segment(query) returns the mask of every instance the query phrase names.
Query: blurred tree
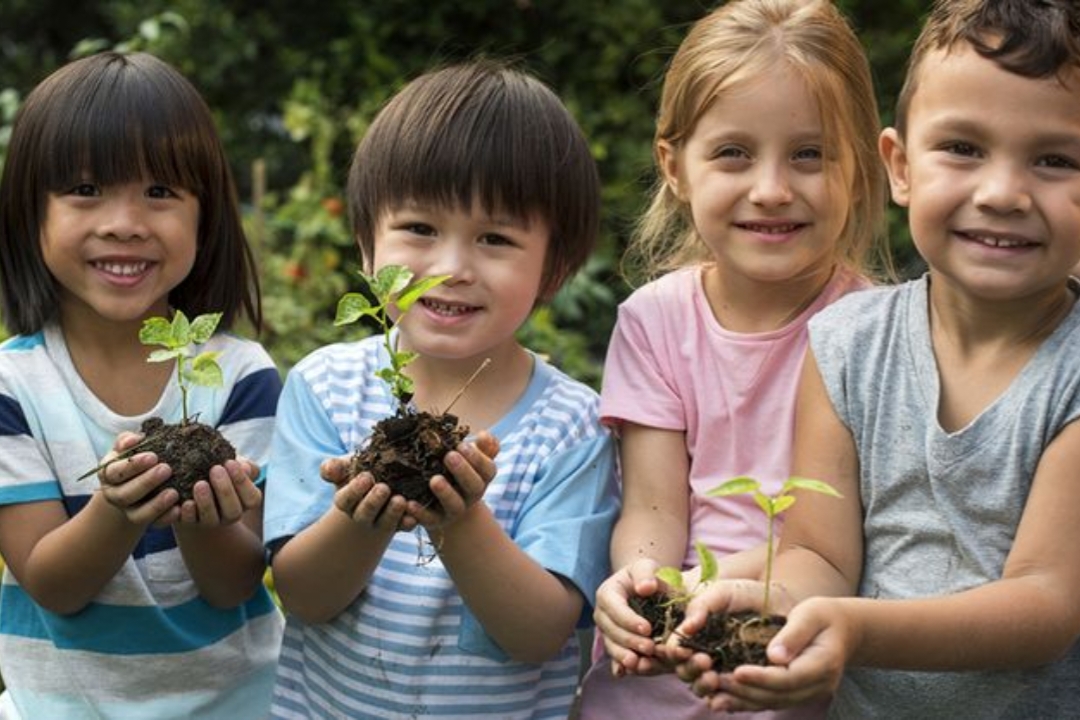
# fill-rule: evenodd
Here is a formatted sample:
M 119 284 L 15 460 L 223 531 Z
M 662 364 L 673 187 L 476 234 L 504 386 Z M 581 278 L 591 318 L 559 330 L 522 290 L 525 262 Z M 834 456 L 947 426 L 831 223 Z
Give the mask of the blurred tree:
M 73 5 L 52 0 L 4 0 L 0 5 L 0 91 L 0 156 L 3 160 L 4 132 L 17 99 L 71 55 L 119 45 L 152 51 L 176 65 L 196 84 L 214 110 L 244 197 L 250 198 L 249 222 L 263 260 L 270 331 L 264 340 L 284 367 L 315 345 L 341 337 L 330 325 L 334 299 L 355 282 L 356 255 L 341 215 L 341 191 L 353 147 L 382 103 L 408 80 L 435 65 L 477 55 L 512 57 L 552 86 L 576 116 L 589 139 L 604 182 L 605 221 L 601 250 L 589 267 L 525 333 L 568 370 L 594 381 L 614 316 L 614 305 L 628 290 L 617 274 L 618 258 L 652 181 L 651 141 L 656 103 L 664 67 L 690 24 L 715 4 L 701 0 L 464 0 L 452 3 L 326 0 L 315 6 L 283 0 L 107 0 Z M 929 0 L 837 0 L 865 40 L 874 70 L 883 117 L 887 118 L 904 72 L 904 59 Z M 909 255 L 906 231 L 896 212 L 891 236 L 905 264 Z

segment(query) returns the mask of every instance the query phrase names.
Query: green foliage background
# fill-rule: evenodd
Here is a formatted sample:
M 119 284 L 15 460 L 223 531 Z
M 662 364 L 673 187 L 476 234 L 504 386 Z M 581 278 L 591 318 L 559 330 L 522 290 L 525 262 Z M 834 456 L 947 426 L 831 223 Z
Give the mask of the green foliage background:
M 103 0 L 76 4 L 54 0 L 4 0 L 0 7 L 0 163 L 13 114 L 21 98 L 43 77 L 75 55 L 115 46 L 152 51 L 175 65 L 195 83 L 214 110 L 246 204 L 246 220 L 261 261 L 268 327 L 262 339 L 283 370 L 317 345 L 348 338 L 332 325 L 334 304 L 341 294 L 357 287 L 358 254 L 346 229 L 340 196 L 352 149 L 381 104 L 408 80 L 434 65 L 477 55 L 512 57 L 554 87 L 583 126 L 601 170 L 604 186 L 605 220 L 601 248 L 586 269 L 522 330 L 522 339 L 572 374 L 595 385 L 617 303 L 629 290 L 618 274 L 618 260 L 652 179 L 651 142 L 656 101 L 664 66 L 691 23 L 715 5 L 695 0 L 462 0 L 447 2 L 325 0 L 315 5 L 282 0 Z M 866 44 L 874 69 L 883 119 L 888 123 L 907 53 L 929 0 L 839 0 Z M 912 259 L 906 232 L 898 213 L 892 219 L 891 240 L 903 266 Z

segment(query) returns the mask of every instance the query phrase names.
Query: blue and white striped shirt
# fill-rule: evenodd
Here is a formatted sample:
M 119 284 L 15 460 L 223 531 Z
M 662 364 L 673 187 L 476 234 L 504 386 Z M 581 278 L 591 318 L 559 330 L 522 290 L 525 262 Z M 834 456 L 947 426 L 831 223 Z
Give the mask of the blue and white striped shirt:
M 265 717 L 283 620 L 264 588 L 241 608 L 215 609 L 200 598 L 169 528 L 150 528 L 114 578 L 85 609 L 70 616 L 57 615 L 38 606 L 5 568 L 0 596 L 0 671 L 21 718 L 177 718 L 224 719 Z M 49 501 L 62 501 L 70 516 L 82 510 L 99 485 L 96 476 L 77 481 L 109 451 L 120 431 L 137 431 L 144 419 L 156 415 L 171 423 L 181 419 L 181 396 L 175 383 L 170 383 L 155 407 L 143 416 L 125 417 L 113 412 L 86 387 L 73 365 L 60 329 L 51 325 L 38 334 L 11 338 L 0 346 L 0 505 Z M 219 333 L 201 349 L 218 350 L 225 380 L 223 388 L 191 388 L 188 409 L 206 424 L 217 426 L 243 455 L 262 465 L 267 454 L 281 378 L 268 355 L 257 343 Z
M 331 622 L 311 625 L 289 615 L 274 696 L 274 718 L 524 718 L 567 718 L 579 672 L 578 638 L 571 637 L 556 658 L 538 666 L 509 660 L 468 610 L 437 556 L 427 563 L 418 534 L 397 533 L 363 594 Z M 610 533 L 618 507 L 615 483 L 613 441 L 598 419 L 598 398 L 593 391 L 535 357 L 533 375 L 523 397 L 490 431 L 499 439 L 498 473 L 483 498 L 506 533 L 540 565 L 575 584 L 590 605 L 598 584 L 607 576 Z M 331 508 L 334 487 L 319 478 L 319 465 L 324 458 L 347 455 L 369 436 L 376 421 L 394 412 L 393 398 L 374 371 L 389 364 L 379 336 L 323 348 L 304 359 L 290 373 L 283 392 L 268 473 L 264 534 L 267 544 L 297 534 Z M 583 621 L 592 613 L 586 606 Z

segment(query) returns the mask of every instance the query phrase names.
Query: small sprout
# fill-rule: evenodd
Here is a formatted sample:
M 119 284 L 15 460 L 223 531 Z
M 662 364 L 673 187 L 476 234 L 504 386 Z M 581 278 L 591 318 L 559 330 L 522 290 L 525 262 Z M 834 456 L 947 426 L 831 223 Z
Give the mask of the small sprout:
M 668 604 L 685 604 L 701 589 L 708 583 L 717 578 L 719 573 L 718 566 L 715 556 L 707 546 L 701 541 L 694 541 L 694 547 L 699 559 L 700 567 L 700 576 L 694 588 L 690 589 L 685 586 L 681 570 L 671 566 L 665 566 L 658 569 L 655 576 L 667 585 L 674 594 L 668 600 Z
M 750 494 L 765 514 L 768 522 L 766 547 L 767 551 L 764 579 L 764 595 L 761 616 L 766 619 L 769 615 L 770 593 L 774 543 L 775 522 L 777 517 L 788 509 L 795 503 L 796 497 L 790 493 L 797 489 L 808 490 L 839 498 L 843 496 L 827 482 L 794 476 L 787 479 L 777 493 L 769 495 L 762 492 L 758 481 L 746 476 L 740 476 L 706 492 L 706 496 L 715 497 Z
M 152 317 L 145 320 L 139 334 L 139 341 L 145 345 L 160 345 L 163 349 L 154 350 L 148 358 L 148 362 L 167 362 L 175 359 L 178 383 L 181 391 L 183 424 L 189 424 L 188 393 L 191 386 L 218 387 L 223 386 L 223 373 L 216 359 L 221 353 L 208 351 L 195 355 L 192 346 L 208 342 L 222 317 L 221 313 L 203 314 L 190 321 L 182 311 L 176 310 L 171 322 L 164 317 Z
M 205 343 L 211 338 L 222 317 L 221 313 L 203 314 L 190 321 L 182 311 L 176 310 L 171 322 L 165 317 L 151 317 L 144 321 L 139 333 L 139 341 L 145 345 L 157 345 L 163 348 L 152 351 L 147 359 L 148 362 L 166 362 L 176 359 L 176 377 L 181 392 L 182 410 L 182 425 L 188 425 L 190 421 L 188 410 L 188 394 L 191 386 L 218 387 L 223 386 L 223 373 L 217 361 L 220 351 L 206 351 L 195 356 L 193 346 Z M 109 461 L 93 468 L 79 477 L 77 482 L 97 473 L 113 462 L 132 456 L 150 442 L 151 438 L 147 437 Z
M 372 276 L 359 273 L 377 300 L 374 304 L 363 293 L 347 293 L 339 300 L 334 325 L 339 326 L 353 323 L 364 317 L 371 317 L 378 323 L 383 333 L 384 345 L 391 362 L 391 367 L 378 370 L 377 376 L 387 382 L 393 395 L 402 406 L 407 405 L 415 392 L 413 380 L 404 372 L 404 368 L 418 357 L 416 353 L 408 351 L 397 352 L 396 339 L 391 343 L 390 331 L 395 323 L 389 318 L 389 308 L 394 305 L 399 313 L 398 320 L 428 291 L 450 279 L 451 275 L 431 276 L 412 282 L 413 274 L 408 268 L 396 265 L 388 265 L 381 268 Z

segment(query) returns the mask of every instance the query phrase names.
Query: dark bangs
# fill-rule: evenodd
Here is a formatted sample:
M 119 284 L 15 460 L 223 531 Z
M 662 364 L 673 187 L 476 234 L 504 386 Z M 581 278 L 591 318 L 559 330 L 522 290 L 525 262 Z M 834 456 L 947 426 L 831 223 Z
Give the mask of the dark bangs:
M 175 69 L 152 55 L 106 52 L 72 62 L 47 77 L 28 96 L 16 115 L 0 186 L 0 315 L 9 332 L 24 334 L 35 332 L 57 315 L 58 291 L 41 255 L 40 240 L 48 193 L 65 191 L 84 181 L 106 186 L 146 179 L 195 194 L 199 203 L 198 251 L 192 271 L 170 294 L 170 304 L 191 316 L 213 311 L 224 314 L 219 327 L 227 330 L 241 313 L 258 329 L 261 323 L 261 305 L 254 261 L 242 228 L 235 187 L 211 113 L 196 89 Z
M 599 183 L 595 165 L 582 134 L 558 98 L 538 80 L 494 62 L 481 62 L 445 68 L 416 79 L 389 102 L 372 124 L 356 152 L 349 180 L 349 200 L 353 226 L 366 263 L 371 263 L 376 225 L 384 212 L 411 202 L 469 209 L 476 203 L 490 214 L 500 213 L 527 220 L 542 218 L 551 228 L 545 283 L 549 291 L 579 267 L 589 253 L 598 228 Z
M 90 77 L 69 76 L 57 79 L 52 111 L 41 118 L 40 141 L 47 152 L 42 154 L 42 187 L 49 192 L 62 191 L 79 182 L 90 180 L 101 185 L 112 185 L 135 181 L 145 177 L 159 183 L 183 188 L 201 197 L 205 189 L 201 179 L 212 175 L 213 155 L 206 150 L 216 144 L 214 138 L 200 137 L 207 111 L 199 97 L 182 86 L 171 73 L 162 73 L 157 66 L 138 62 L 140 57 L 118 57 L 103 66 L 101 73 Z

